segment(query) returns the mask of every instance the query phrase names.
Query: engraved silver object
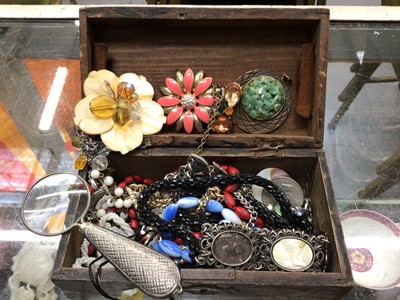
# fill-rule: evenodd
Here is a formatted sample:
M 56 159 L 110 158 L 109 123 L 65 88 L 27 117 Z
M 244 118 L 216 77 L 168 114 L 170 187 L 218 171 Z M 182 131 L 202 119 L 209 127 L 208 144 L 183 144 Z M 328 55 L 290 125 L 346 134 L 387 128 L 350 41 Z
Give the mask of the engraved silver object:
M 209 174 L 210 174 L 214 173 L 213 166 L 209 165 L 209 163 L 202 157 L 196 154 L 191 154 L 188 158 L 186 164 L 180 166 L 178 171 L 171 173 L 169 173 L 163 178 L 169 180 L 169 179 L 180 178 L 191 178 L 197 176 L 203 176 L 208 173 Z
M 84 223 L 80 225 L 80 230 L 84 235 L 96 248 L 99 252 L 109 260 L 111 264 L 135 285 L 146 294 L 154 298 L 165 298 L 173 295 L 181 290 L 180 283 L 180 271 L 172 260 L 148 247 L 98 226 L 88 223 Z

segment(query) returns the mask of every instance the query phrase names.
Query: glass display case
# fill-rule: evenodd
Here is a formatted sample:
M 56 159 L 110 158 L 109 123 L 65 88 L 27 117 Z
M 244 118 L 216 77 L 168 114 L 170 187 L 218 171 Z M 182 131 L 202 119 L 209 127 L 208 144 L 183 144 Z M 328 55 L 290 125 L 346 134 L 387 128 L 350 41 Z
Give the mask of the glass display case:
M 400 183 L 400 51 L 400 10 L 396 8 L 385 14 L 380 7 L 374 16 L 374 8 L 358 8 L 354 15 L 349 8 L 332 8 L 330 29 L 324 140 L 324 148 L 345 237 L 350 263 L 357 286 L 344 299 L 395 299 L 400 294 Z M 40 269 L 38 265 L 29 261 L 29 253 L 41 253 L 53 258 L 58 246 L 59 237 L 41 237 L 27 231 L 22 224 L 19 211 L 25 193 L 36 180 L 45 175 L 55 172 L 77 173 L 73 164 L 79 154 L 72 144 L 74 106 L 81 98 L 79 31 L 78 8 L 53 8 L 51 13 L 35 8 L 33 15 L 26 10 L 23 18 L 17 8 L 7 7 L 0 15 L 0 110 L 1 116 L 0 147 L 0 231 L 1 267 L 0 281 L 1 287 L 0 298 L 5 299 L 10 296 L 9 282 L 15 287 Z M 69 299 L 56 288 L 59 299 Z M 189 295 L 187 299 L 196 299 Z

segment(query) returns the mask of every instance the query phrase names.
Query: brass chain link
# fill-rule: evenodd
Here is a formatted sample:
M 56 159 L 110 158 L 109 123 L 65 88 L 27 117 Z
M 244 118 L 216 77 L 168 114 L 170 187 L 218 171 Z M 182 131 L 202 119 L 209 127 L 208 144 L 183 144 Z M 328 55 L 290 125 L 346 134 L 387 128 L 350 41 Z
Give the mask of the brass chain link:
M 208 190 L 211 198 L 221 203 L 224 201 L 224 197 L 221 191 L 221 188 L 217 186 L 213 186 L 215 187 L 210 187 Z
M 152 209 L 157 209 L 160 211 L 164 210 L 169 204 L 173 203 L 174 199 L 173 195 L 167 192 L 155 192 L 149 199 L 148 203 L 147 203 L 151 210 Z
M 199 199 L 199 204 L 197 208 L 195 213 L 197 214 L 200 213 L 205 213 L 205 207 L 208 205 L 209 201 L 209 200 L 213 199 L 221 203 L 223 201 L 224 197 L 221 193 L 221 189 L 217 186 L 213 186 L 215 187 L 209 187 L 204 195 L 200 198 Z
M 213 104 L 210 119 L 206 129 L 203 135 L 200 143 L 198 147 L 197 146 L 196 154 L 198 154 L 199 155 L 202 151 L 206 143 L 208 138 L 214 122 L 216 118 L 219 113 L 219 109 L 222 103 L 223 91 L 223 89 L 218 87 L 214 85 L 213 88 Z

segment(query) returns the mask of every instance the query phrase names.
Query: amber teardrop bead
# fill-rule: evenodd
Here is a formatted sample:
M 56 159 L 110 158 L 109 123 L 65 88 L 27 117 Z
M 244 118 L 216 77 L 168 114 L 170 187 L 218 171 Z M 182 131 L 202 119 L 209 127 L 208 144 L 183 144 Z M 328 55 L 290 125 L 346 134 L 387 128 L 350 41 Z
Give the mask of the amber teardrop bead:
M 88 162 L 88 159 L 86 155 L 82 153 L 75 161 L 74 164 L 74 168 L 77 170 L 81 170 L 85 168 Z
M 228 116 L 234 115 L 233 114 L 234 111 L 232 107 L 228 106 L 224 109 L 224 114 Z
M 234 82 L 230 82 L 232 83 L 228 83 L 225 89 L 225 99 L 227 103 L 230 107 L 234 107 L 239 101 L 241 97 L 242 91 L 241 87 L 238 83 Z

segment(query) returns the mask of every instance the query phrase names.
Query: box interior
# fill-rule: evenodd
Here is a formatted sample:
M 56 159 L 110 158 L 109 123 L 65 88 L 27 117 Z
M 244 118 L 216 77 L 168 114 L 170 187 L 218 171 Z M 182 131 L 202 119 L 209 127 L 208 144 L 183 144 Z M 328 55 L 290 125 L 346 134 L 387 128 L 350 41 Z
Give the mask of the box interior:
M 154 100 L 161 97 L 160 87 L 165 85 L 165 77 L 175 78 L 175 71 L 180 70 L 183 74 L 187 68 L 191 68 L 195 73 L 204 69 L 204 75 L 213 77 L 213 83 L 222 86 L 234 81 L 245 72 L 252 70 L 264 70 L 274 73 L 279 77 L 286 73 L 293 81 L 290 87 L 291 109 L 288 117 L 281 127 L 268 134 L 247 134 L 235 126 L 232 134 L 211 134 L 210 145 L 231 146 L 234 141 L 236 147 L 254 147 L 254 140 L 261 137 L 271 141 L 279 140 L 279 145 L 287 147 L 321 147 L 323 131 L 320 122 L 323 118 L 324 98 L 324 81 L 320 86 L 320 77 L 325 73 L 320 61 L 326 45 L 321 44 L 321 23 L 318 17 L 307 19 L 300 17 L 281 20 L 262 18 L 246 19 L 241 11 L 226 11 L 226 15 L 215 19 L 183 18 L 166 16 L 161 13 L 148 16 L 126 16 L 134 13 L 132 9 L 118 18 L 89 14 L 81 16 L 81 22 L 85 22 L 81 38 L 83 59 L 82 80 L 84 80 L 89 72 L 101 68 L 106 68 L 119 75 L 128 72 L 132 72 L 144 75 L 153 86 L 155 91 Z M 308 119 L 301 116 L 296 112 L 300 79 L 300 66 L 302 59 L 302 46 L 306 44 L 312 44 L 314 49 L 313 57 L 309 58 L 313 64 L 312 74 L 308 74 L 309 81 L 306 88 L 312 89 L 311 94 L 312 116 Z M 155 144 L 165 145 L 164 137 L 177 137 L 176 143 L 182 148 L 181 138 L 191 146 L 195 145 L 200 134 L 174 133 L 174 126 L 164 126 L 163 130 L 151 138 Z M 246 15 L 257 14 L 258 10 L 247 10 Z
M 328 272 L 342 272 L 338 258 L 338 252 L 332 227 L 334 226 L 331 222 L 328 203 L 327 196 L 323 188 L 323 184 L 321 170 L 317 156 L 310 156 L 306 157 L 263 157 L 257 158 L 204 156 L 210 164 L 213 160 L 219 164 L 226 164 L 234 166 L 239 169 L 241 173 L 247 173 L 256 174 L 265 168 L 274 167 L 285 170 L 292 178 L 298 182 L 305 192 L 305 196 L 311 199 L 313 211 L 313 224 L 317 230 L 322 230 L 327 233 L 331 243 L 332 257 L 331 265 Z M 167 159 L 164 157 L 138 157 L 138 156 L 126 161 L 117 160 L 114 166 L 118 169 L 122 171 L 117 173 L 121 178 L 115 177 L 116 181 L 122 180 L 125 176 L 138 174 L 158 180 L 162 179 L 164 175 L 175 170 L 180 165 L 186 162 L 188 156 L 177 156 L 172 159 Z M 79 257 L 79 250 L 82 237 L 78 231 L 73 231 L 70 236 L 68 245 L 63 262 L 63 267 L 70 268 L 77 257 Z M 150 164 L 158 168 L 148 168 Z

